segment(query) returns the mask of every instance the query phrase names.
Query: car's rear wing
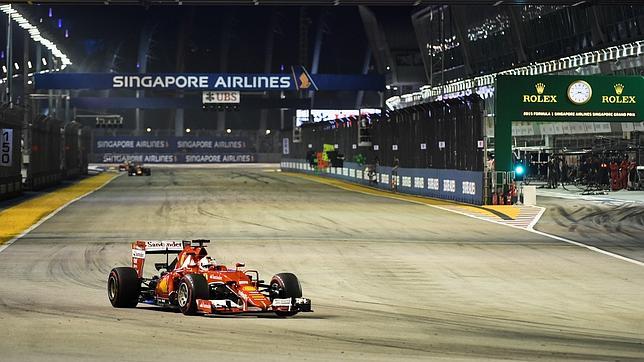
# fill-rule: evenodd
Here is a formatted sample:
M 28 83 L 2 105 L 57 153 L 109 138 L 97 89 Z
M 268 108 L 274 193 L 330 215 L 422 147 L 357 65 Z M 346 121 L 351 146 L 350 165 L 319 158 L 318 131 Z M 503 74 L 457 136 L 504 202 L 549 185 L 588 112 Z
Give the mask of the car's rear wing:
M 178 240 L 138 240 L 132 244 L 132 267 L 136 269 L 140 279 L 143 274 L 143 270 L 146 254 L 179 254 L 184 248 L 184 241 Z
M 143 267 L 145 262 L 146 254 L 164 254 L 167 256 L 170 254 L 177 254 L 184 250 L 185 246 L 202 246 L 207 243 L 209 243 L 209 240 L 194 240 L 190 241 L 180 240 L 136 240 L 132 245 L 132 267 L 136 269 L 140 279 L 143 274 Z M 167 267 L 168 262 L 167 257 L 165 265 Z

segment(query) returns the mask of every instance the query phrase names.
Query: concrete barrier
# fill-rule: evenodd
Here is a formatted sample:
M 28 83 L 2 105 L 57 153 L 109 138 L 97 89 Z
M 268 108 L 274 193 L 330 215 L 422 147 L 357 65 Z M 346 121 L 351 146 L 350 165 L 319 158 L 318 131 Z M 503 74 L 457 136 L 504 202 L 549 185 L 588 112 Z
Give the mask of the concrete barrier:
M 536 206 L 537 202 L 536 195 L 537 197 L 536 186 L 523 186 L 522 192 L 523 194 L 523 204 L 529 206 Z
M 63 125 L 62 121 L 52 118 L 44 116 L 40 116 L 32 121 L 32 125 L 27 129 L 31 138 L 31 151 L 27 165 L 27 176 L 24 183 L 25 188 L 35 190 L 41 189 L 58 184 L 63 177 L 63 173 L 61 169 L 61 161 L 64 154 L 63 143 L 63 137 L 61 131 Z
M 313 168 L 307 161 L 300 159 L 283 159 L 280 165 L 282 170 L 320 175 L 372 186 L 383 189 L 391 190 L 394 182 L 398 192 L 456 201 L 479 205 L 483 203 L 483 172 L 439 169 L 398 168 L 397 175 L 392 175 L 393 167 L 377 166 L 374 177 L 370 181 L 368 171 L 365 166 L 350 162 L 345 162 L 343 167 L 331 167 L 320 170 Z
M 2 108 L 0 111 L 0 200 L 6 199 L 20 195 L 22 191 L 21 160 L 22 158 L 21 147 L 23 110 L 19 108 Z

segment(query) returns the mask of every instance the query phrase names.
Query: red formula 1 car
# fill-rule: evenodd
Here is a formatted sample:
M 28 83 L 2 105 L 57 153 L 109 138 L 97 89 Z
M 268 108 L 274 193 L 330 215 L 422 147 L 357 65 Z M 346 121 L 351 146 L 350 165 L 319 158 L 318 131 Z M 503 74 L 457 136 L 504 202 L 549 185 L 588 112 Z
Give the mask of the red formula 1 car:
M 118 171 L 122 172 L 123 171 L 128 171 L 130 167 L 131 163 L 130 161 L 124 161 L 123 163 L 119 164 L 118 169 Z
M 280 316 L 291 316 L 301 312 L 311 312 L 311 303 L 309 299 L 303 298 L 300 284 L 296 276 L 290 273 L 281 273 L 273 276 L 269 284 L 264 284 L 256 270 L 243 270 L 244 264 L 237 263 L 234 270 L 218 264 L 207 253 L 205 246 L 209 240 L 177 241 L 138 241 L 132 243 L 132 267 L 118 267 L 111 270 L 107 285 L 109 301 L 116 308 L 133 308 L 139 303 L 143 303 L 178 309 L 186 315 L 205 314 L 272 313 Z M 149 279 L 143 277 L 143 269 L 146 256 L 152 254 L 166 254 L 166 263 L 155 263 L 155 269 L 161 273 Z M 178 254 L 174 260 L 168 264 L 170 254 Z

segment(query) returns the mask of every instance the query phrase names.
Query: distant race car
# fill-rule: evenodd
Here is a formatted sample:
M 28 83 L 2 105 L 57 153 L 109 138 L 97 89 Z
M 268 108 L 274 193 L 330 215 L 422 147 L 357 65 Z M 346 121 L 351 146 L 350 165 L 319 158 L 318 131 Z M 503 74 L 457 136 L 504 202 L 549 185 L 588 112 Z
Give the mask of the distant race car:
M 128 172 L 128 176 L 141 176 L 145 175 L 146 176 L 150 176 L 151 174 L 151 169 L 147 167 L 143 167 L 143 165 L 139 164 L 130 164 L 129 167 Z
M 237 262 L 234 269 L 218 264 L 208 254 L 205 247 L 209 240 L 177 241 L 146 241 L 140 240 L 132 243 L 132 267 L 115 267 L 109 274 L 107 286 L 109 300 L 115 308 L 133 308 L 139 303 L 143 303 L 178 309 L 186 315 L 205 314 L 274 313 L 279 316 L 292 316 L 300 312 L 312 312 L 310 299 L 302 298 L 302 290 L 298 279 L 293 273 L 280 273 L 273 276 L 267 285 L 259 277 L 259 272 L 255 270 L 243 270 L 244 264 Z M 153 254 L 166 254 L 166 263 L 155 263 L 155 269 L 161 273 L 150 278 L 143 278 L 143 269 L 146 256 Z M 168 263 L 168 254 L 179 254 L 172 262 Z
M 131 163 L 130 161 L 126 161 L 118 165 L 118 170 L 124 172 L 124 171 L 128 171 L 130 169 Z

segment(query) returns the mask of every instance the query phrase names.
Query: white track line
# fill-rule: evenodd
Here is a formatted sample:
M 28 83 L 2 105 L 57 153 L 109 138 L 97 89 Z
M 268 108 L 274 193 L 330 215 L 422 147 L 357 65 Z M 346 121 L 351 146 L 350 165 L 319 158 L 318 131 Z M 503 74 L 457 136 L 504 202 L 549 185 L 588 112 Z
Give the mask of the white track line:
M 643 262 L 601 249 L 597 247 L 578 242 L 561 237 L 536 230 L 533 228 L 547 209 L 540 207 L 540 211 L 531 224 L 526 228 L 503 223 L 495 220 L 486 219 L 486 218 L 439 206 L 416 201 L 390 195 L 386 195 L 371 193 L 364 191 L 354 190 L 337 185 L 329 184 L 325 183 L 325 184 L 343 189 L 349 191 L 356 192 L 368 195 L 375 196 L 385 197 L 418 204 L 458 214 L 480 220 L 533 233 L 570 244 L 588 249 L 589 250 L 640 266 L 644 266 L 644 262 Z M 377 189 L 379 191 L 383 190 Z
M 482 218 L 475 215 L 471 215 L 435 205 L 424 204 L 424 205 L 443 210 L 454 212 L 462 215 L 489 222 L 526 231 L 570 244 L 588 249 L 589 250 L 640 266 L 644 266 L 644 262 L 643 262 L 601 249 L 597 247 L 550 234 L 540 231 L 534 229 L 534 227 L 546 210 L 545 208 L 541 207 L 541 210 L 530 225 L 526 228 L 504 223 L 499 221 Z
M 99 187 L 88 192 L 80 196 L 69 201 L 38 221 L 23 232 L 19 235 L 11 239 L 5 243 L 0 246 L 0 253 L 15 242 L 20 239 L 33 230 L 65 208 L 75 202 L 101 189 L 115 179 L 123 174 L 120 174 L 112 178 Z
M 532 229 L 528 229 L 527 231 L 544 236 L 567 243 L 581 247 L 585 248 L 594 252 L 600 253 L 614 258 L 634 264 L 640 266 L 644 266 L 644 262 L 633 259 L 614 253 L 605 250 L 589 245 L 574 241 L 561 237 L 536 230 Z
M 540 219 L 545 212 L 546 210 L 546 208 L 537 206 L 531 206 L 540 209 L 538 213 L 533 220 L 528 226 L 527 228 L 532 231 L 534 227 Z

